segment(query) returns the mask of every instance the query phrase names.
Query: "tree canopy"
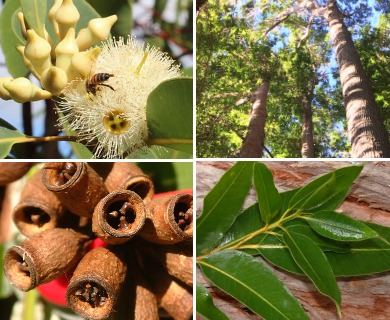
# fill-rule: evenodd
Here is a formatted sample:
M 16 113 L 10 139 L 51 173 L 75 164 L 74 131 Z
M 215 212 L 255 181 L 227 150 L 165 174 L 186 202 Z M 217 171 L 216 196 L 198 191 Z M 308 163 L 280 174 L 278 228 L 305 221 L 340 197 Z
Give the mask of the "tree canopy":
M 209 0 L 201 9 L 197 18 L 197 157 L 231 157 L 240 156 L 240 151 L 248 133 L 248 127 L 257 91 L 264 79 L 269 79 L 270 85 L 266 103 L 265 139 L 258 144 L 264 144 L 263 157 L 346 157 L 358 155 L 361 128 L 376 127 L 378 121 L 385 127 L 381 137 L 388 143 L 387 133 L 390 128 L 389 95 L 389 81 L 390 49 L 388 1 L 369 1 L 365 0 L 345 1 L 251 1 L 238 2 Z M 340 67 L 336 58 L 335 42 L 330 31 L 334 12 L 329 8 L 333 4 L 337 5 L 343 22 L 350 32 L 359 57 L 375 99 L 374 103 L 379 107 L 380 116 L 374 115 L 372 123 L 362 125 L 357 122 L 357 112 L 351 120 L 351 89 L 347 80 L 352 74 L 346 74 L 344 66 Z M 303 151 L 308 144 L 313 154 Z M 362 87 L 364 92 L 369 85 L 363 82 Z M 344 73 L 340 81 L 340 69 Z M 383 149 L 388 148 L 379 142 Z M 350 135 L 353 130 L 358 133 Z M 307 140 L 309 134 L 312 139 Z

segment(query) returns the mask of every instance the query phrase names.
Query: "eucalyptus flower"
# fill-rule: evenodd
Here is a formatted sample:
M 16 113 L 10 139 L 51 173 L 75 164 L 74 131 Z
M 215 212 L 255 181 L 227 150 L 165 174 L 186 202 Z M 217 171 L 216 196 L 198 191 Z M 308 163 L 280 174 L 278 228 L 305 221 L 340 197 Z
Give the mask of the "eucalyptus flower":
M 155 48 L 136 42 L 134 38 L 129 37 L 126 41 L 122 38 L 118 40 L 112 39 L 104 42 L 100 53 L 91 65 L 91 69 L 87 79 L 76 79 L 69 83 L 62 92 L 61 100 L 58 104 L 57 111 L 61 113 L 60 124 L 69 130 L 76 132 L 80 142 L 94 147 L 94 156 L 98 158 L 120 158 L 146 146 L 148 131 L 146 120 L 146 107 L 147 99 L 152 90 L 158 86 L 163 81 L 180 76 L 179 66 L 173 65 L 174 61 L 165 54 Z

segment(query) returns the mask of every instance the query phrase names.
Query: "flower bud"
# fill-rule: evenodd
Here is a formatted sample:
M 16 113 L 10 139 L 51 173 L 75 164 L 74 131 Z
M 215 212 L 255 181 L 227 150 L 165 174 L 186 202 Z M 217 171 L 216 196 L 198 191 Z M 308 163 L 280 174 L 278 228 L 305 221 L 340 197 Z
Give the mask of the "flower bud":
M 49 20 L 52 24 L 56 35 L 59 36 L 59 28 L 57 23 L 55 20 L 55 14 L 58 9 L 61 5 L 62 4 L 62 0 L 55 0 L 53 5 L 49 11 L 48 16 Z
M 4 99 L 5 100 L 10 100 L 12 98 L 9 93 L 3 86 L 4 83 L 7 83 L 13 80 L 13 78 L 9 77 L 3 77 L 5 78 L 0 78 L 0 98 Z
M 80 51 L 85 50 L 92 46 L 98 42 L 104 40 L 109 36 L 111 28 L 117 20 L 117 15 L 113 15 L 105 18 L 98 18 L 90 20 L 87 28 L 81 29 L 79 32 L 76 40 Z
M 24 53 L 25 58 L 29 60 L 36 72 L 41 76 L 42 72 L 51 66 L 51 55 L 50 57 L 51 49 L 51 45 L 46 40 L 42 38 L 33 30 L 29 29 L 27 32 L 27 43 L 25 48 Z
M 21 28 L 21 32 L 24 39 L 27 39 L 26 31 L 26 27 L 24 19 L 24 15 L 21 11 L 17 13 L 17 18 L 20 24 Z
M 42 86 L 48 91 L 52 93 L 52 94 L 56 96 L 60 94 L 67 84 L 68 80 L 65 71 L 57 67 L 52 66 L 44 71 L 42 74 L 41 81 Z
M 75 32 L 74 28 L 70 28 L 67 33 L 64 39 L 59 43 L 55 49 L 56 57 L 56 67 L 60 68 L 66 72 L 69 78 L 75 79 L 77 73 L 69 71 L 71 64 L 71 60 L 74 54 L 79 52 L 79 50 L 75 38 Z
M 55 13 L 54 19 L 58 25 L 58 33 L 57 35 L 61 41 L 65 37 L 67 33 L 69 28 L 74 28 L 79 20 L 80 15 L 77 9 L 72 0 L 64 0 Z
M 3 86 L 9 93 L 13 100 L 17 102 L 22 103 L 29 101 L 35 101 L 44 99 L 48 99 L 52 97 L 51 93 L 45 90 L 43 90 L 37 86 L 31 83 L 29 79 L 21 77 L 8 82 L 3 84 Z
M 87 51 L 84 51 L 74 54 L 71 60 L 71 64 L 74 70 L 78 72 L 83 78 L 87 78 L 91 71 L 91 69 L 95 59 L 100 55 L 101 49 L 100 47 L 97 47 Z

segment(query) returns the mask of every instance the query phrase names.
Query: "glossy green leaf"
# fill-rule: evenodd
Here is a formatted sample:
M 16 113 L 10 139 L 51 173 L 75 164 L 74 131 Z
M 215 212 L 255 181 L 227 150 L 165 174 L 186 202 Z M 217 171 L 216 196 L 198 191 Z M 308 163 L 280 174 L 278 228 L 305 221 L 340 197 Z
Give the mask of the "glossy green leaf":
M 152 144 L 161 145 L 177 150 L 189 153 L 192 153 L 193 125 L 193 101 L 192 97 L 193 83 L 192 78 L 178 78 L 165 81 L 152 91 L 148 98 L 146 110 L 150 142 L 157 141 Z
M 361 166 L 349 166 L 333 171 L 318 178 L 301 188 L 290 201 L 289 207 L 293 209 L 299 209 L 302 211 L 310 211 L 314 210 L 318 211 L 327 210 L 335 210 L 346 197 L 353 182 L 360 173 L 363 167 Z
M 253 177 L 255 189 L 256 189 L 259 207 L 262 220 L 267 224 L 277 215 L 281 207 L 281 198 L 279 193 L 275 186 L 272 174 L 270 170 L 262 163 L 254 163 L 254 173 Z
M 44 31 L 46 18 L 47 8 L 47 1 L 43 0 L 20 0 L 22 10 L 24 14 L 24 17 L 30 27 L 41 37 L 45 37 Z
M 283 235 L 283 239 L 298 266 L 301 268 L 310 279 L 319 291 L 333 300 L 336 306 L 339 315 L 341 315 L 340 305 L 341 303 L 341 294 L 331 267 L 326 257 L 318 245 L 305 236 L 287 229 L 287 230 Z
M 16 14 L 19 11 L 21 11 L 20 5 L 20 1 L 15 0 L 13 1 L 6 1 L 1 12 L 0 19 L 0 42 L 1 46 L 5 59 L 8 71 L 14 78 L 24 76 L 28 74 L 28 70 L 25 66 L 23 60 L 21 56 L 16 50 L 16 46 L 26 43 L 22 36 L 20 26 Z
M 213 304 L 212 298 L 209 291 L 201 284 L 197 282 L 196 287 L 196 313 L 204 319 L 215 320 L 228 320 L 228 317 L 219 309 Z
M 304 275 L 304 273 L 300 267 L 296 263 L 284 242 L 280 240 L 276 235 L 267 234 L 259 244 L 260 246 L 257 252 L 262 255 L 266 260 L 275 266 L 292 273 L 300 275 Z
M 265 319 L 292 319 L 296 320 L 303 319 L 309 319 L 298 302 L 273 272 L 257 259 L 245 253 L 233 250 L 225 250 L 213 254 L 199 261 L 200 268 L 205 276 L 216 286 L 226 292 L 245 305 L 254 312 Z
M 325 237 L 336 240 L 341 241 L 360 241 L 377 236 L 377 233 L 371 229 L 363 223 L 349 217 L 345 215 L 332 211 L 322 211 L 310 215 L 306 215 L 303 217 L 316 232 Z
M 10 153 L 11 149 L 14 144 L 19 142 L 21 139 L 25 139 L 26 136 L 11 125 L 2 119 L 0 119 L 0 158 L 5 158 Z
M 243 211 L 237 218 L 232 226 L 226 233 L 221 241 L 220 246 L 227 244 L 231 246 L 237 243 L 245 237 L 264 226 L 260 216 L 259 207 L 257 203 L 256 203 L 251 206 Z M 257 236 L 245 243 L 246 246 L 254 244 L 258 244 L 265 235 L 266 234 L 262 234 Z M 246 248 L 246 249 L 241 250 L 250 254 L 257 254 L 259 250 Z
M 280 216 L 289 208 L 289 204 L 291 200 L 295 195 L 301 188 L 297 188 L 295 189 L 294 189 L 286 191 L 280 193 L 281 199 L 281 207 L 279 215 Z
M 241 209 L 248 194 L 251 183 L 253 170 L 253 162 L 237 162 L 233 167 L 228 170 L 210 192 L 205 196 L 204 201 L 203 212 L 197 220 L 196 226 L 197 244 L 197 256 L 209 253 L 220 241 L 233 224 Z
M 382 272 L 389 271 L 390 269 L 390 228 L 370 223 L 365 223 L 368 227 L 377 232 L 380 238 L 373 238 L 358 242 L 352 242 L 350 245 L 350 253 L 345 254 L 341 254 L 330 252 L 325 252 L 329 262 L 336 276 L 359 276 Z

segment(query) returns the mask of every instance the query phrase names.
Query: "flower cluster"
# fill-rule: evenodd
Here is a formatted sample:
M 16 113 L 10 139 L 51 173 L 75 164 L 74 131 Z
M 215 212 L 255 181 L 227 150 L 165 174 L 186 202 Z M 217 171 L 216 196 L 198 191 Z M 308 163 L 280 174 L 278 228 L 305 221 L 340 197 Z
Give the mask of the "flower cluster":
M 43 89 L 31 83 L 29 79 L 22 77 L 14 79 L 10 78 L 0 78 L 0 97 L 4 99 L 12 99 L 19 103 L 58 97 L 57 111 L 60 115 L 60 123 L 62 127 L 68 127 L 67 131 L 76 133 L 79 141 L 94 148 L 94 156 L 101 158 L 119 158 L 143 147 L 148 135 L 146 120 L 146 100 L 151 91 L 163 81 L 180 76 L 179 66 L 173 64 L 173 60 L 158 50 L 135 42 L 133 38 L 115 40 L 111 39 L 107 40 L 112 26 L 117 20 L 116 15 L 90 20 L 87 27 L 76 33 L 75 28 L 81 16 L 72 0 L 56 0 L 48 15 L 59 43 L 55 44 L 46 30 L 27 29 L 23 13 L 19 12 L 18 17 L 26 44 L 17 47 L 18 52 L 22 55 L 25 64 L 40 82 Z M 103 46 L 89 49 L 104 39 Z

